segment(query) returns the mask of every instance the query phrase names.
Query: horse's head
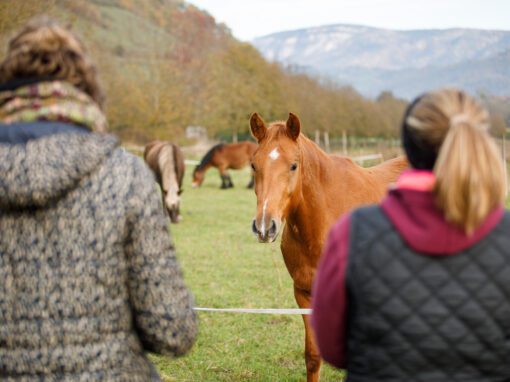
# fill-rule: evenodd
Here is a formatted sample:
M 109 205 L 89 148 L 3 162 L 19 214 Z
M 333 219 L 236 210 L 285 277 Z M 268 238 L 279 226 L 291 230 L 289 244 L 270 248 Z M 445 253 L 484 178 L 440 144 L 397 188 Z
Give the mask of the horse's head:
M 163 192 L 164 204 L 169 216 L 172 223 L 178 223 L 180 220 L 180 213 L 179 215 L 180 207 L 180 195 L 182 191 L 178 186 L 176 187 L 171 187 L 167 190 Z
M 193 188 L 200 187 L 202 184 L 204 180 L 205 171 L 201 170 L 199 165 L 197 165 L 194 170 L 192 176 L 193 180 L 192 181 L 192 186 Z
M 301 167 L 298 140 L 300 133 L 300 121 L 294 114 L 290 113 L 287 122 L 273 122 L 267 129 L 259 114 L 255 113 L 251 116 L 250 123 L 251 131 L 259 145 L 252 158 L 252 166 L 255 176 L 255 191 L 257 198 L 257 213 L 252 225 L 253 234 L 257 235 L 260 242 L 272 242 L 276 240 L 282 225 L 288 215 L 297 196 L 301 191 Z

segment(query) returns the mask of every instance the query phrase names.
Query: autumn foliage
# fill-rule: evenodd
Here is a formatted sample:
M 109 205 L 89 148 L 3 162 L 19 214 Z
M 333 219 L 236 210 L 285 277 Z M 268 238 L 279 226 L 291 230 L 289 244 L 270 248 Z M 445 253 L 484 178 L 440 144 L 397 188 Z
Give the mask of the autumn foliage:
M 206 126 L 211 136 L 231 137 L 234 132 L 241 137 L 248 136 L 248 118 L 256 110 L 268 120 L 286 119 L 289 110 L 299 115 L 305 132 L 312 136 L 316 130 L 327 131 L 333 136 L 340 136 L 343 131 L 356 136 L 396 136 L 405 102 L 394 98 L 391 93 L 383 93 L 375 100 L 365 99 L 351 88 L 338 86 L 265 61 L 252 45 L 235 40 L 226 26 L 216 23 L 212 17 L 194 6 L 180 0 L 149 0 L 142 2 L 131 0 L 95 0 L 89 1 L 55 0 L 5 0 L 0 3 L 0 41 L 4 47 L 10 36 L 25 22 L 32 17 L 44 13 L 72 27 L 85 42 L 98 65 L 107 96 L 107 111 L 111 129 L 126 140 L 142 143 L 155 139 L 183 140 L 185 126 L 191 125 Z

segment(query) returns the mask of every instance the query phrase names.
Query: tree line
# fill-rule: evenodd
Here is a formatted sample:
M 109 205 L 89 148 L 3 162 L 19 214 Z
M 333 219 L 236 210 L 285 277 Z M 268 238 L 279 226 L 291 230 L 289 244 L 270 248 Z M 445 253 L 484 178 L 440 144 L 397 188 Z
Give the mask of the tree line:
M 266 121 L 286 119 L 289 110 L 300 117 L 304 131 L 312 137 L 316 129 L 340 136 L 344 131 L 351 136 L 397 137 L 402 115 L 407 102 L 396 98 L 389 92 L 384 92 L 376 99 L 366 99 L 350 87 L 343 87 L 319 78 L 312 78 L 295 70 L 267 62 L 252 45 L 235 40 L 226 26 L 215 22 L 213 17 L 186 2 L 178 0 L 146 0 L 141 7 L 139 2 L 132 0 L 94 0 L 86 2 L 67 0 L 6 0 L 0 3 L 0 24 L 1 42 L 5 45 L 10 35 L 30 18 L 43 12 L 72 27 L 84 40 L 98 66 L 107 95 L 107 112 L 111 130 L 127 141 L 143 143 L 153 139 L 184 141 L 184 128 L 189 125 L 199 125 L 207 128 L 210 136 L 229 139 L 234 133 L 241 138 L 249 136 L 248 123 L 250 114 L 256 110 Z

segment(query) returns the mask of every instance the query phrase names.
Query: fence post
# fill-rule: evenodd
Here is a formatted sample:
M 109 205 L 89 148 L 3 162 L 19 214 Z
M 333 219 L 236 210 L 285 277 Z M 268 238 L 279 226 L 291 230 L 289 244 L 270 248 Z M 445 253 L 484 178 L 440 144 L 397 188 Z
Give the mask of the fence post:
M 343 155 L 347 156 L 348 155 L 347 148 L 347 135 L 345 130 L 343 130 L 342 133 L 342 139 Z
M 315 132 L 315 143 L 320 146 L 320 132 L 321 131 L 317 130 Z
M 329 136 L 329 132 L 325 131 L 324 134 L 324 138 L 325 148 L 326 152 L 330 152 L 330 145 Z

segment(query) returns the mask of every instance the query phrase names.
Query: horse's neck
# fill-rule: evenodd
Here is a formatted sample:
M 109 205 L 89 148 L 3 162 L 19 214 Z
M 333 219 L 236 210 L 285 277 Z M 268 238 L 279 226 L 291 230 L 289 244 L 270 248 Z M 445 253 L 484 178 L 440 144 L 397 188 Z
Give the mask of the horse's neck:
M 320 203 L 321 198 L 317 198 L 318 195 L 330 192 L 329 188 L 334 187 L 334 182 L 331 182 L 331 175 L 333 174 L 337 177 L 342 175 L 341 173 L 343 169 L 338 165 L 333 158 L 322 150 L 313 142 L 307 138 L 300 142 L 301 146 L 302 164 L 303 168 L 302 179 L 302 191 L 304 198 L 312 203 Z
M 165 192 L 171 191 L 173 192 L 177 192 L 179 188 L 178 183 L 176 170 L 176 166 L 174 152 L 174 147 L 170 144 L 169 144 L 162 147 L 158 160 L 161 173 L 162 183 L 162 187 Z
M 307 243 L 317 243 L 317 239 L 324 237 L 324 231 L 328 229 L 331 218 L 328 213 L 329 211 L 326 195 L 333 192 L 342 192 L 339 190 L 332 190 L 333 184 L 327 180 L 329 174 L 335 173 L 335 176 L 341 176 L 340 171 L 330 156 L 325 153 L 321 149 L 308 139 L 302 139 L 300 143 L 301 147 L 301 154 L 302 172 L 300 190 L 298 194 L 299 199 L 295 200 L 294 207 L 290 214 L 287 223 L 299 231 L 299 239 Z
M 212 165 L 211 161 L 210 161 L 206 163 L 202 165 L 201 164 L 199 171 L 202 171 L 200 172 L 205 173 L 208 169 L 212 167 Z

